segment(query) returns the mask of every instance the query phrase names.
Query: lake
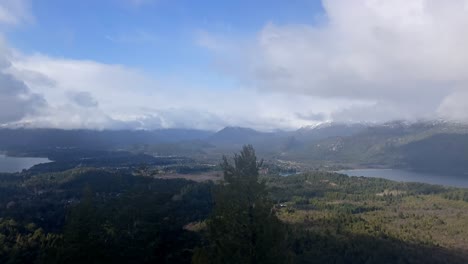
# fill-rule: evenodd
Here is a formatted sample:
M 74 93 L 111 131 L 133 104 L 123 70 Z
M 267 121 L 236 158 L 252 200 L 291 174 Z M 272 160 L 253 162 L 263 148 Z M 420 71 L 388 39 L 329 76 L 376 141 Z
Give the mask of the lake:
M 361 176 L 368 177 L 383 178 L 395 181 L 406 182 L 418 182 L 448 186 L 468 188 L 468 175 L 451 175 L 433 174 L 417 172 L 395 169 L 358 169 L 354 170 L 342 170 L 337 172 L 351 176 Z
M 37 164 L 51 162 L 50 160 L 46 158 L 26 157 L 12 157 L 1 154 L 0 155 L 0 172 L 6 172 L 10 173 L 15 172 L 20 172 L 24 169 L 28 169 Z

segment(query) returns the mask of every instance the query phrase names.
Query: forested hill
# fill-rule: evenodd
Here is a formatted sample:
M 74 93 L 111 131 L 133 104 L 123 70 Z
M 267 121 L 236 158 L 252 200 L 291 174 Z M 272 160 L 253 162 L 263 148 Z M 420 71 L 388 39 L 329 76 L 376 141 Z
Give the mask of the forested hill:
M 183 129 L 165 129 L 148 131 L 144 130 L 104 130 L 100 131 L 94 130 L 72 130 L 50 129 L 0 129 L 0 150 L 16 150 L 14 149 L 24 150 L 54 148 L 80 148 L 105 150 L 134 145 L 156 144 L 195 140 L 205 139 L 213 133 L 201 130 Z
M 230 159 L 223 160 L 221 173 L 228 184 L 208 181 L 197 182 L 178 178 L 171 173 L 161 178 L 162 171 L 152 174 L 130 166 L 125 171 L 115 167 L 87 168 L 83 167 L 60 171 L 23 172 L 11 174 L 0 173 L 0 263 L 224 263 L 425 263 L 468 263 L 468 189 L 453 188 L 417 183 L 399 183 L 383 179 L 356 177 L 317 171 L 286 177 L 275 175 L 258 175 L 262 164 L 256 162 L 253 155 L 240 154 L 235 162 Z M 191 174 L 194 180 L 201 175 Z

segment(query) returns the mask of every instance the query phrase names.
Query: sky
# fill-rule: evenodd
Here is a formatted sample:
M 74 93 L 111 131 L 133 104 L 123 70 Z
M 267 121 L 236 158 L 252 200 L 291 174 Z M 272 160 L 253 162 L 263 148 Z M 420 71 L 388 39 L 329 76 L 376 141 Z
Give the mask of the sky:
M 384 122 L 394 120 L 444 119 L 464 122 L 468 119 L 468 0 L 256 0 L 219 1 L 163 0 L 87 0 L 73 1 L 51 0 L 0 0 L 0 127 L 45 127 L 71 129 L 136 129 L 189 128 L 215 130 L 228 126 L 243 126 L 265 131 L 280 129 L 289 130 L 326 122 Z

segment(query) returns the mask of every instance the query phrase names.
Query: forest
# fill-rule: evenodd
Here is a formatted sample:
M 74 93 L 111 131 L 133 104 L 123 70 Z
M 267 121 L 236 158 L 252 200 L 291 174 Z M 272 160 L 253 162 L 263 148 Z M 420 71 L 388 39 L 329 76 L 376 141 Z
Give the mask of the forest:
M 240 153 L 222 159 L 218 169 L 224 176 L 222 180 L 198 182 L 184 179 L 161 179 L 127 169 L 121 170 L 104 167 L 77 167 L 60 171 L 55 168 L 48 172 L 46 168 L 9 174 L 0 174 L 0 263 L 407 263 L 468 263 L 468 190 L 418 183 L 401 183 L 375 178 L 351 177 L 331 172 L 315 171 L 284 177 L 274 174 L 259 174 L 264 165 L 257 159 L 253 147 L 245 145 Z

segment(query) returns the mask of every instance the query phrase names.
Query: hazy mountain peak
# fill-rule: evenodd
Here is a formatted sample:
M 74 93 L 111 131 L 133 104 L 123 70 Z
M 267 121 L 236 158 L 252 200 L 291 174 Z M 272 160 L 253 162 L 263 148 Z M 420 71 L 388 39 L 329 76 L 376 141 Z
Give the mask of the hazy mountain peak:
M 318 130 L 330 128 L 335 127 L 340 127 L 344 128 L 349 127 L 347 128 L 358 127 L 365 127 L 371 125 L 368 123 L 362 122 L 354 123 L 338 122 L 328 121 L 326 122 L 322 122 L 315 125 L 305 126 L 301 127 L 296 131 L 301 131 Z
M 251 128 L 236 126 L 228 126 L 226 127 L 225 127 L 216 133 L 236 132 L 259 132 Z

